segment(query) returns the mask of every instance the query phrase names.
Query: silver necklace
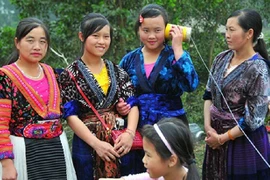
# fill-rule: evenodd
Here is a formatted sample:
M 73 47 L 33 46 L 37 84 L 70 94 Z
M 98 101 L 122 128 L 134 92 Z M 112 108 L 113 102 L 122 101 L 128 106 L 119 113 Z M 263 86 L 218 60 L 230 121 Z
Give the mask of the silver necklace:
M 42 68 L 40 64 L 38 64 L 39 68 L 39 74 L 36 76 L 31 76 L 25 73 L 17 64 L 17 62 L 15 62 L 16 67 L 21 71 L 23 75 L 29 78 L 34 79 L 39 79 L 41 76 L 42 72 Z

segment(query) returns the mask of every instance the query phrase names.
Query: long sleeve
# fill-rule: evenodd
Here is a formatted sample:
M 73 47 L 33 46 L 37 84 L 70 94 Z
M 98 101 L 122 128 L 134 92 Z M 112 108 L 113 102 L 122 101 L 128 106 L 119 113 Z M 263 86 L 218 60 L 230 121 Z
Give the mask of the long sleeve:
M 123 178 L 126 180 L 165 180 L 163 179 L 165 178 L 161 177 L 157 179 L 150 178 L 149 174 L 146 172 L 144 173 L 137 174 L 133 175 L 130 175 L 122 177 Z
M 14 157 L 13 150 L 13 146 L 9 137 L 10 136 L 9 125 L 11 118 L 12 101 L 9 98 L 8 100 L 8 96 L 7 89 L 11 90 L 8 87 L 9 82 L 7 80 L 7 76 L 4 75 L 3 72 L 1 72 L 0 77 L 0 159 L 5 159 L 9 158 L 13 159 Z
M 190 92 L 194 91 L 198 86 L 199 82 L 198 74 L 197 73 L 193 64 L 190 56 L 188 52 L 184 51 L 183 55 L 181 56 L 179 60 L 176 61 L 173 65 L 173 69 L 174 69 L 180 73 L 178 73 L 179 85 L 183 91 Z
M 250 86 L 247 87 L 248 95 L 245 105 L 245 113 L 244 120 L 245 121 L 240 121 L 240 123 L 244 128 L 246 124 L 247 125 L 249 129 L 254 130 L 258 128 L 262 125 L 263 125 L 265 117 L 266 117 L 268 109 L 268 101 L 269 79 L 269 75 L 267 69 L 267 68 L 264 62 L 259 60 L 254 62 L 256 62 L 256 65 L 251 68 L 254 68 L 254 70 L 249 70 L 254 73 L 252 73 L 252 77 L 249 78 L 249 82 Z M 241 122 L 243 122 L 243 124 L 241 124 Z

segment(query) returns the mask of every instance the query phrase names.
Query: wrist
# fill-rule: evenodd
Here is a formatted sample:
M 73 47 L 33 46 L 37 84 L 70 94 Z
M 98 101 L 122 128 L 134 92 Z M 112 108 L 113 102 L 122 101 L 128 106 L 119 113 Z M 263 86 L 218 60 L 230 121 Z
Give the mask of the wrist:
M 12 164 L 13 164 L 13 160 L 11 159 L 3 159 L 2 158 L 1 163 L 3 167 L 8 166 Z
M 127 128 L 125 132 L 126 133 L 128 133 L 131 137 L 133 140 L 135 136 L 135 132 L 132 130 Z
M 219 134 L 218 137 L 218 142 L 221 146 L 222 145 L 229 140 L 227 133 L 223 133 L 225 134 Z
M 213 128 L 209 125 L 205 125 L 204 128 L 206 132 L 212 129 Z
M 234 140 L 235 139 L 233 135 L 231 133 L 231 129 L 227 131 L 227 133 L 229 140 Z

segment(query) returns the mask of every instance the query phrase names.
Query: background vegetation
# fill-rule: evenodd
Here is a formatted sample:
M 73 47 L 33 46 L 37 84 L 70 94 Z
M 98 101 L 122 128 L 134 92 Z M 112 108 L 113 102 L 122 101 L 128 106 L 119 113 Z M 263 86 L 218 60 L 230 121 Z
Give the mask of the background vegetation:
M 56 68 L 64 68 L 76 58 L 80 56 L 80 43 L 77 35 L 80 21 L 84 15 L 90 12 L 98 12 L 104 14 L 109 20 L 114 28 L 113 42 L 111 46 L 110 51 L 106 54 L 106 58 L 118 63 L 126 52 L 139 46 L 140 43 L 134 32 L 133 27 L 139 11 L 145 5 L 151 3 L 156 3 L 161 5 L 167 9 L 171 23 L 192 27 L 192 41 L 184 45 L 186 50 L 189 51 L 194 63 L 196 69 L 200 77 L 200 86 L 195 92 L 183 94 L 183 102 L 188 113 L 189 122 L 195 122 L 202 126 L 203 124 L 203 103 L 202 96 L 208 75 L 206 68 L 210 67 L 215 56 L 219 52 L 227 48 L 224 37 L 226 19 L 230 13 L 238 9 L 247 8 L 252 8 L 257 10 L 263 16 L 265 40 L 269 49 L 270 40 L 269 21 L 270 15 L 269 11 L 270 7 L 270 0 L 204 0 L 200 1 L 196 0 L 168 0 L 166 1 L 160 0 L 65 0 L 0 0 L 0 39 L 0 66 L 6 63 L 7 58 L 12 51 L 15 28 L 19 20 L 26 17 L 33 16 L 40 18 L 46 23 L 50 31 L 52 42 L 51 46 L 52 50 L 45 62 Z
M 106 58 L 118 63 L 126 52 L 139 46 L 140 43 L 134 32 L 133 27 L 139 11 L 145 5 L 151 3 L 156 3 L 162 5 L 168 12 L 171 23 L 192 27 L 192 41 L 184 45 L 186 50 L 190 52 L 192 58 L 196 69 L 200 77 L 200 86 L 195 92 L 183 95 L 184 104 L 191 122 L 196 122 L 202 125 L 203 121 L 202 109 L 203 105 L 202 96 L 205 84 L 208 76 L 208 72 L 203 64 L 204 61 L 209 69 L 215 55 L 219 52 L 227 48 L 224 39 L 224 25 L 229 14 L 238 9 L 245 8 L 253 8 L 260 12 L 264 20 L 264 27 L 265 39 L 269 48 L 269 21 L 270 15 L 269 10 L 270 4 L 270 0 L 258 0 L 255 2 L 252 0 L 204 0 L 200 1 L 194 0 L 170 0 L 166 1 L 160 0 L 94 0 L 44 0 L 40 1 L 34 0 L 0 0 L 0 39 L 0 65 L 6 63 L 8 57 L 12 50 L 14 34 L 17 23 L 22 18 L 33 16 L 40 18 L 46 23 L 50 31 L 52 42 L 51 46 L 52 50 L 45 62 L 57 68 L 64 68 L 76 58 L 80 56 L 80 51 L 81 45 L 77 35 L 80 21 L 84 15 L 90 12 L 99 12 L 105 15 L 109 20 L 114 28 L 113 42 L 111 46 L 110 51 L 106 54 Z

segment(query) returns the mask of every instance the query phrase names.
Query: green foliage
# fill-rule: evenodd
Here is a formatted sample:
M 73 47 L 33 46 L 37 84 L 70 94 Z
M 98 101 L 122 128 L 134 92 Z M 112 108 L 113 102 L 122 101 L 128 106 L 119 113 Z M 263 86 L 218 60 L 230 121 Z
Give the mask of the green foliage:
M 69 64 L 76 58 L 80 56 L 81 45 L 78 38 L 79 24 L 84 15 L 91 12 L 98 12 L 104 14 L 108 19 L 114 29 L 114 34 L 112 43 L 109 51 L 104 57 L 118 63 L 127 51 L 138 47 L 140 43 L 134 32 L 134 24 L 140 10 L 145 4 L 156 3 L 161 5 L 167 10 L 171 23 L 192 27 L 192 40 L 188 43 L 184 43 L 184 47 L 190 54 L 201 81 L 200 87 L 194 93 L 184 93 L 183 99 L 190 121 L 202 124 L 203 120 L 203 103 L 202 96 L 208 76 L 208 72 L 202 61 L 206 62 L 206 67 L 210 67 L 215 56 L 220 52 L 227 48 L 224 36 L 226 20 L 230 13 L 238 9 L 247 8 L 252 8 L 258 10 L 264 19 L 264 26 L 269 28 L 269 23 L 270 14 L 267 12 L 270 7 L 270 0 L 244 0 L 240 1 L 236 0 L 206 0 L 202 1 L 192 0 L 143 0 L 139 1 L 135 0 L 61 0 L 44 0 L 40 1 L 24 0 L 10 0 L 11 3 L 16 6 L 20 18 L 32 16 L 38 17 L 48 25 L 52 40 L 51 48 L 64 57 L 60 57 L 51 51 L 45 62 L 55 67 L 67 67 L 66 60 Z M 5 59 L 10 54 L 13 43 L 13 30 L 1 29 L 1 40 L 0 44 L 1 52 L 1 59 Z M 265 39 L 269 48 L 270 34 L 266 28 Z
M 203 109 L 204 101 L 202 98 L 204 93 L 205 87 L 205 85 L 204 84 L 200 84 L 198 88 L 193 92 L 189 93 L 185 93 L 181 96 L 184 106 L 184 107 L 187 113 L 187 117 L 190 123 L 191 122 L 196 123 L 202 126 L 204 121 L 203 114 Z
M 0 66 L 4 65 L 8 61 L 7 56 L 8 58 L 11 53 L 14 45 L 14 39 L 13 37 L 15 33 L 15 28 L 14 28 L 8 26 L 0 28 L 0 40 L 1 38 L 0 45 Z

